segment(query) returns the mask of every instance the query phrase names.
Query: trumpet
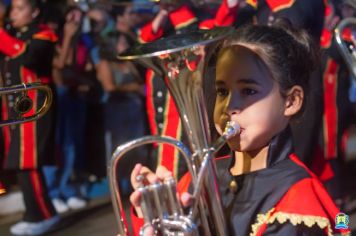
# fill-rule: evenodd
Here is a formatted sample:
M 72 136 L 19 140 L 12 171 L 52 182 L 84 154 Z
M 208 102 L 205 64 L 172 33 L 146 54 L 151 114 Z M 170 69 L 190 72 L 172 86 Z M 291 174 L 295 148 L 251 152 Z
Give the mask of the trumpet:
M 176 197 L 176 181 L 171 178 L 166 179 L 164 183 L 154 184 L 146 186 L 142 184 L 138 190 L 142 195 L 141 207 L 143 212 L 145 223 L 141 230 L 141 235 L 145 227 L 152 226 L 157 234 L 168 235 L 197 235 L 201 232 L 205 235 L 228 235 L 227 226 L 224 216 L 217 183 L 215 162 L 212 160 L 214 155 L 230 137 L 235 136 L 239 131 L 239 125 L 232 123 L 228 123 L 222 136 L 214 142 L 211 141 L 203 88 L 207 74 L 209 61 L 218 44 L 232 32 L 232 28 L 216 28 L 212 30 L 202 30 L 185 34 L 174 35 L 154 42 L 137 46 L 125 55 L 121 55 L 118 59 L 136 60 L 148 67 L 164 79 L 166 85 L 174 100 L 180 115 L 185 130 L 190 142 L 189 148 L 179 141 L 169 137 L 147 136 L 129 142 L 117 147 L 112 157 L 108 170 L 113 205 L 119 228 L 119 236 L 128 235 L 128 229 L 124 222 L 127 222 L 125 217 L 116 175 L 121 160 L 127 152 L 142 145 L 153 143 L 163 143 L 174 146 L 182 153 L 192 179 L 193 195 L 194 202 L 186 215 Z M 138 176 L 138 182 L 142 181 L 143 176 Z
M 14 104 L 14 112 L 18 117 L 9 118 L 6 120 L 0 121 L 0 127 L 19 124 L 36 120 L 41 118 L 49 109 L 52 103 L 53 99 L 52 91 L 49 86 L 38 83 L 32 83 L 28 84 L 16 85 L 8 87 L 0 87 L 0 95 L 16 94 L 21 93 L 21 94 L 16 100 Z M 27 94 L 31 90 L 36 90 L 43 91 L 46 96 L 44 102 L 40 108 L 32 114 L 29 114 L 33 107 L 33 102 Z
M 340 22 L 337 26 L 334 31 L 334 35 L 336 42 L 336 44 L 346 64 L 348 69 L 351 74 L 353 79 L 356 81 L 356 49 L 354 44 L 349 45 L 343 40 L 342 35 L 345 29 L 351 29 L 356 27 L 356 18 L 350 17 L 351 18 L 346 18 L 340 21 Z

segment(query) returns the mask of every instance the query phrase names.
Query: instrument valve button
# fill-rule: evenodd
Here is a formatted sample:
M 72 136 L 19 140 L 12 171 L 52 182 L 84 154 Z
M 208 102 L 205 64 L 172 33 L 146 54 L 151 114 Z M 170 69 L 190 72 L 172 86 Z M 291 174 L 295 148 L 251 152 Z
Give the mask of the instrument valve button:
M 158 91 L 157 93 L 157 97 L 161 98 L 163 95 L 162 91 Z
M 161 130 L 163 128 L 163 124 L 161 123 L 159 123 L 158 126 Z
M 6 80 L 6 85 L 11 85 L 11 80 L 9 79 Z
M 163 112 L 163 108 L 162 107 L 158 107 L 157 110 L 160 114 L 161 113 Z
M 10 72 L 6 72 L 5 75 L 5 76 L 8 80 L 11 76 L 11 73 Z

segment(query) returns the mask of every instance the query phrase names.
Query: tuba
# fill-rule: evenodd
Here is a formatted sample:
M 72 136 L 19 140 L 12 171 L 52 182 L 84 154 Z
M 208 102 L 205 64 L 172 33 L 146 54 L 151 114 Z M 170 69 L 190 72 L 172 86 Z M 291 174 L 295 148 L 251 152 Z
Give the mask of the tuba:
M 49 109 L 52 103 L 53 97 L 51 89 L 49 86 L 38 83 L 32 83 L 28 84 L 16 85 L 8 87 L 0 87 L 0 95 L 9 95 L 9 94 L 13 95 L 20 94 L 15 101 L 14 106 L 14 110 L 16 117 L 7 118 L 7 120 L 0 121 L 0 127 L 19 124 L 36 120 L 41 118 Z M 32 114 L 33 102 L 31 98 L 26 94 L 31 90 L 36 90 L 41 91 L 45 93 L 45 100 L 41 107 Z
M 356 18 L 350 17 L 351 18 L 346 18 L 340 21 L 340 22 L 337 26 L 334 31 L 334 35 L 336 42 L 337 47 L 341 54 L 353 79 L 356 80 L 356 50 L 354 42 L 350 45 L 349 45 L 343 40 L 342 36 L 345 29 L 348 29 L 352 31 L 355 30 L 356 24 Z
M 216 168 L 213 159 L 214 154 L 225 144 L 226 140 L 239 133 L 239 125 L 232 123 L 227 124 L 223 135 L 214 142 L 211 141 L 210 133 L 203 89 L 204 80 L 207 75 L 209 59 L 219 43 L 232 32 L 232 28 L 216 28 L 212 30 L 202 30 L 185 34 L 176 35 L 158 40 L 151 43 L 140 45 L 124 55 L 119 56 L 119 59 L 136 60 L 150 68 L 162 78 L 165 78 L 165 83 L 174 100 L 180 115 L 184 129 L 190 141 L 189 148 L 179 141 L 169 137 L 147 136 L 131 141 L 117 147 L 113 155 L 108 168 L 108 173 L 113 204 L 119 230 L 119 236 L 128 235 L 129 231 L 125 224 L 126 220 L 120 194 L 118 183 L 116 176 L 120 161 L 127 152 L 139 146 L 154 143 L 163 143 L 174 146 L 180 151 L 187 164 L 192 181 L 193 193 L 193 203 L 188 210 L 183 210 L 176 198 L 176 183 L 173 178 L 169 178 L 160 183 L 138 187 L 142 197 L 141 206 L 145 223 L 141 230 L 141 235 L 145 227 L 152 226 L 158 235 L 220 235 L 228 235 L 227 226 L 224 217 L 216 176 Z M 142 181 L 143 176 L 138 176 L 138 182 Z

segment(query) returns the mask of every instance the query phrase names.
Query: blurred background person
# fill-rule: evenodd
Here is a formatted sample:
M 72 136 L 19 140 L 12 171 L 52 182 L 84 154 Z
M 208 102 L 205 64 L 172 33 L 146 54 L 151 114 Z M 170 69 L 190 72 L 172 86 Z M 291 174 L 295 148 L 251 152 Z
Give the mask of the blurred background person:
M 86 206 L 86 201 L 81 197 L 79 184 L 75 185 L 72 180 L 72 177 L 84 168 L 84 143 L 86 119 L 87 114 L 84 94 L 88 89 L 85 83 L 87 73 L 86 68 L 89 58 L 89 51 L 81 37 L 81 28 L 84 14 L 79 8 L 73 7 L 68 10 L 65 16 L 65 23 L 63 27 L 63 31 L 61 43 L 57 47 L 57 52 L 53 62 L 53 74 L 56 84 L 56 90 L 58 98 L 58 106 L 56 134 L 56 141 L 58 149 L 59 159 L 58 163 L 59 167 L 45 167 L 44 170 L 49 191 L 53 204 L 58 212 L 62 213 L 70 209 L 78 209 Z
M 23 220 L 17 223 L 10 228 L 11 233 L 17 235 L 37 235 L 47 232 L 53 228 L 60 220 L 49 198 L 42 170 L 43 165 L 54 160 L 54 115 L 55 103 L 53 103 L 48 113 L 38 121 L 2 128 L 5 139 L 5 153 L 4 168 L 17 170 L 18 182 L 22 191 L 26 209 L 24 215 Z M 39 16 L 41 12 L 41 0 L 12 0 L 9 18 L 11 23 L 0 29 L 0 49 L 1 77 L 5 86 L 17 85 L 23 83 L 40 82 L 53 87 L 51 76 L 51 63 L 54 51 L 54 43 L 57 39 L 56 35 L 47 27 L 39 23 Z M 9 95 L 2 99 L 3 104 L 2 117 L 5 119 L 16 116 L 14 109 L 14 105 L 21 95 Z M 37 91 L 29 91 L 28 96 L 33 100 L 34 106 L 30 112 L 34 112 L 38 104 L 43 104 L 45 96 Z
M 318 154 L 311 161 L 312 170 L 324 181 L 327 188 L 337 204 L 343 209 L 345 197 L 345 185 L 341 179 L 345 177 L 346 140 L 349 128 L 352 121 L 352 106 L 350 97 L 345 94 L 349 94 L 351 83 L 353 79 L 337 46 L 337 43 L 334 37 L 334 31 L 337 25 L 342 19 L 355 16 L 356 1 L 352 0 L 344 0 L 340 5 L 335 5 L 330 2 L 327 6 L 325 13 L 325 19 L 323 31 L 321 38 L 322 63 L 321 68 L 323 91 L 323 108 L 322 127 L 319 134 L 319 147 Z M 353 43 L 354 37 L 350 28 L 345 28 L 341 35 L 346 44 L 350 45 Z
M 105 139 L 107 154 L 106 163 L 110 163 L 111 157 L 117 146 L 134 139 L 144 136 L 146 130 L 145 123 L 146 123 L 143 98 L 145 94 L 144 87 L 144 81 L 142 76 L 134 63 L 130 61 L 121 61 L 116 58 L 118 54 L 126 52 L 129 48 L 133 46 L 134 42 L 130 36 L 118 31 L 116 31 L 109 34 L 107 38 L 99 45 L 99 55 L 100 59 L 96 66 L 98 79 L 101 83 L 105 93 L 103 98 L 104 110 L 105 132 Z M 129 172 L 133 167 L 133 163 L 137 162 L 136 158 L 140 157 L 147 161 L 145 149 L 141 148 L 130 152 L 130 158 L 125 159 L 121 165 L 126 167 L 118 171 L 121 187 L 120 189 L 124 192 L 129 193 Z

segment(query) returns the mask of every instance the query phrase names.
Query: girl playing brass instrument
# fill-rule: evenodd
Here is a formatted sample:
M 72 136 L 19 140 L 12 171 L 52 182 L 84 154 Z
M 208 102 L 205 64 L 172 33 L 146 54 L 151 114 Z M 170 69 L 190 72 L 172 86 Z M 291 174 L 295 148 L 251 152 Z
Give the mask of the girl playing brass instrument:
M 335 229 L 335 220 L 338 210 L 320 182 L 304 165 L 294 153 L 289 124 L 302 114 L 309 75 L 317 64 L 318 58 L 315 48 L 308 36 L 304 31 L 294 29 L 289 23 L 283 20 L 277 20 L 273 26 L 247 26 L 237 30 L 235 34 L 224 43 L 218 55 L 216 67 L 216 99 L 214 113 L 214 122 L 219 134 L 224 129 L 228 121 L 234 121 L 241 127 L 240 132 L 227 142 L 231 150 L 231 156 L 216 159 L 219 188 L 230 235 L 331 235 L 335 233 L 348 233 L 348 231 Z M 131 179 L 134 189 L 138 188 L 137 175 L 144 174 L 147 183 L 161 181 L 172 174 L 163 167 L 158 167 L 155 174 L 139 164 L 133 170 Z M 192 199 L 187 189 L 190 180 L 189 176 L 184 176 L 177 185 L 182 205 L 189 206 Z M 139 228 L 143 224 L 140 218 L 140 193 L 136 190 L 129 199 L 135 208 L 137 215 L 133 214 L 132 219 L 135 227 Z M 145 235 L 153 235 L 153 229 L 146 227 Z

